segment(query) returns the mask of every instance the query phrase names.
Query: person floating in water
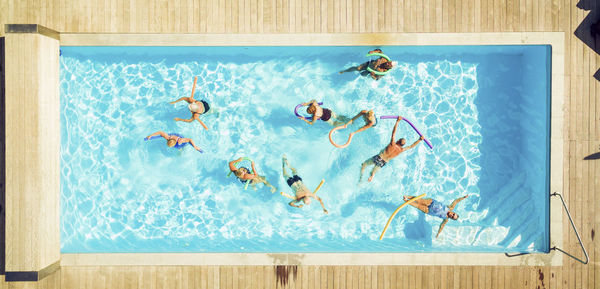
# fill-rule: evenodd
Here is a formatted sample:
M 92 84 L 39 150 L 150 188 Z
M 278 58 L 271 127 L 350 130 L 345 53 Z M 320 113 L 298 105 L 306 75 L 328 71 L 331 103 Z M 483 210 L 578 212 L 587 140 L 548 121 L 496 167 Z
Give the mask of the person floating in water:
M 192 139 L 182 137 L 181 135 L 175 133 L 167 134 L 161 131 L 159 131 L 152 134 L 145 138 L 145 140 L 149 140 L 156 136 L 160 136 L 167 140 L 167 146 L 179 149 L 183 148 L 188 143 L 194 147 L 197 151 L 202 152 L 200 148 L 196 146 Z
M 194 95 L 197 78 L 195 76 L 191 97 L 182 97 L 177 100 L 168 103 L 174 104 L 180 101 L 185 100 L 188 104 L 188 108 L 192 114 L 191 119 L 182 119 L 178 117 L 175 118 L 175 121 L 179 121 L 190 122 L 196 120 L 208 131 L 208 127 L 200 120 L 199 116 L 208 113 L 210 109 L 209 105 L 206 101 L 202 100 L 195 100 Z
M 277 189 L 265 180 L 267 179 L 263 176 L 259 176 L 255 168 L 255 163 L 251 160 L 251 168 L 253 173 L 251 173 L 249 169 L 245 167 L 235 168 L 237 163 L 243 160 L 243 158 L 239 158 L 239 159 L 229 162 L 229 168 L 231 172 L 233 172 L 240 182 L 245 183 L 249 182 L 253 187 L 256 191 L 256 184 L 263 183 L 265 184 L 265 186 L 271 187 L 271 192 L 274 193 Z
M 459 216 L 453 211 L 456 205 L 461 201 L 469 196 L 468 194 L 464 196 L 455 200 L 448 206 L 443 205 L 442 203 L 437 201 L 430 198 L 424 199 L 419 199 L 409 204 L 415 207 L 425 213 L 439 218 L 444 219 L 439 228 L 436 237 L 437 238 L 440 234 L 445 225 L 448 221 L 448 219 L 457 220 Z M 404 201 L 408 201 L 415 196 L 403 196 Z
M 359 71 L 362 76 L 366 76 L 370 74 L 373 79 L 378 80 L 384 75 L 378 75 L 373 72 L 368 71 L 367 68 L 369 67 L 373 70 L 380 72 L 386 72 L 393 68 L 393 62 L 383 57 L 381 57 L 376 60 L 371 60 L 360 65 L 351 67 L 347 69 L 343 70 L 339 72 L 341 74 L 346 72 Z M 376 53 L 382 53 L 382 49 L 376 49 L 368 52 L 369 54 Z
M 378 154 L 368 159 L 362 163 L 359 182 L 363 179 L 362 178 L 365 168 L 370 165 L 374 166 L 369 178 L 368 181 L 372 181 L 374 175 L 379 169 L 383 167 L 392 159 L 396 157 L 403 152 L 411 149 L 424 139 L 423 135 L 416 141 L 411 145 L 405 148 L 406 141 L 404 138 L 400 138 L 396 143 L 395 140 L 395 134 L 399 123 L 402 117 L 398 117 L 393 129 L 390 143 Z
M 345 124 L 334 128 L 330 131 L 329 136 L 330 142 L 335 146 L 339 148 L 343 148 L 347 147 L 350 143 L 352 139 L 355 134 L 363 131 L 376 125 L 377 123 L 377 118 L 372 110 L 362 110 Z M 347 142 L 344 144 L 338 144 L 334 142 L 333 137 L 333 133 L 338 130 L 347 128 L 353 121 L 362 116 L 365 122 L 365 125 L 357 130 L 349 134 Z
M 296 197 L 294 197 L 287 195 L 289 197 L 293 199 L 288 205 L 299 208 L 303 207 L 303 204 L 296 204 L 302 202 L 307 205 L 310 205 L 311 201 L 310 198 L 314 198 L 319 201 L 322 207 L 325 214 L 328 214 L 328 212 L 325 208 L 322 199 L 310 191 L 308 189 L 303 182 L 301 177 L 298 176 L 296 169 L 290 166 L 285 155 L 283 155 L 282 160 L 282 170 L 283 176 L 287 183 L 294 192 Z M 285 168 L 287 166 L 291 169 L 292 175 L 288 175 Z
M 334 126 L 338 126 L 344 123 L 348 118 L 344 116 L 339 116 L 329 109 L 321 107 L 315 99 L 310 101 L 302 104 L 302 106 L 308 106 L 307 111 L 308 114 L 312 115 L 312 120 L 310 121 L 301 116 L 297 118 L 301 119 L 312 126 L 317 120 L 319 120 L 326 122 Z

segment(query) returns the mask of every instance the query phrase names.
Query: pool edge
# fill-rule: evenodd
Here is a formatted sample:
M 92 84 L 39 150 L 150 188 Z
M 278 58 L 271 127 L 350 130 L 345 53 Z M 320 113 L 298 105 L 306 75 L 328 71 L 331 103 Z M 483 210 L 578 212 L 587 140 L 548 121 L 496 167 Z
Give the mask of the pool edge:
M 222 46 L 295 46 L 299 45 L 316 46 L 349 45 L 530 45 L 540 44 L 551 45 L 551 81 L 550 188 L 549 194 L 553 192 L 565 193 L 563 184 L 564 142 L 563 138 L 565 81 L 564 72 L 564 32 L 489 32 L 487 33 L 384 33 L 362 34 L 353 33 L 331 34 L 260 34 L 260 38 L 255 34 L 121 34 L 117 33 L 101 34 L 69 33 L 61 33 L 61 46 Z M 562 266 L 562 255 L 550 250 L 550 254 L 538 253 L 510 258 L 498 253 L 282 253 L 153 253 L 83 254 L 61 254 L 61 266 L 101 265 L 508 265 L 541 265 Z M 563 243 L 562 228 L 563 213 L 560 200 L 550 198 L 550 247 L 561 247 Z

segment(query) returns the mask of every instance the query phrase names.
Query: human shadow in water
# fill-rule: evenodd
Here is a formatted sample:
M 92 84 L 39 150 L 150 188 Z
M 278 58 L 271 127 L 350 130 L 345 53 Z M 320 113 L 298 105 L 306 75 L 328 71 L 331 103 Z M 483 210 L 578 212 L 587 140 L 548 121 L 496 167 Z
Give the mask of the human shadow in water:
M 410 223 L 406 223 L 404 227 L 404 234 L 407 239 L 410 239 L 423 242 L 425 245 L 430 246 L 432 245 L 432 227 L 425 219 L 425 214 L 419 212 L 419 218 L 414 222 Z
M 585 10 L 589 10 L 590 12 L 586 17 L 574 31 L 574 35 L 583 42 L 595 52 L 600 55 L 600 2 L 597 0 L 580 0 L 577 5 L 578 8 Z M 594 75 L 595 78 L 600 81 L 600 69 Z

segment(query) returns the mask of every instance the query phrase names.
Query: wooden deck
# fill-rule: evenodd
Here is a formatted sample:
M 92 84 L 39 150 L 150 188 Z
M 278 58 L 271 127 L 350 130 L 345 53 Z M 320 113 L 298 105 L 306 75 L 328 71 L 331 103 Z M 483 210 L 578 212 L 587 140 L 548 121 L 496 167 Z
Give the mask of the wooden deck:
M 587 156 L 600 152 L 600 83 L 592 77 L 600 65 L 600 57 L 572 34 L 589 13 L 575 6 L 580 2 L 596 10 L 600 9 L 600 2 L 593 0 L 570 1 L 566 0 L 380 0 L 376 1 L 356 0 L 91 0 L 70 1 L 62 0 L 0 0 L 0 36 L 6 23 L 37 23 L 61 32 L 182 33 L 321 33 L 424 32 L 557 31 L 566 33 L 565 84 L 565 143 L 564 194 L 590 256 L 590 265 L 584 266 L 565 257 L 563 267 L 520 267 L 488 266 L 482 267 L 450 266 L 303 266 L 293 267 L 237 266 L 181 267 L 177 266 L 111 267 L 65 267 L 38 283 L 0 283 L 1 288 L 366 288 L 600 288 L 600 267 L 595 257 L 600 255 L 600 247 L 594 233 L 600 223 L 600 196 L 600 160 L 583 160 Z M 565 219 L 563 223 L 564 248 L 576 255 L 580 255 L 576 237 Z

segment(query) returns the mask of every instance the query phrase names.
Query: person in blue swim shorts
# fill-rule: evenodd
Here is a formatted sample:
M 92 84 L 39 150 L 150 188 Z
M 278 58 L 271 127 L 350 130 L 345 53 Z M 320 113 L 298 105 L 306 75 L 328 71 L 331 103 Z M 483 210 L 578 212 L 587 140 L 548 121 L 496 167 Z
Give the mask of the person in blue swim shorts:
M 461 201 L 469 196 L 468 194 L 464 196 L 455 200 L 448 206 L 446 206 L 440 202 L 430 198 L 423 199 L 419 199 L 409 204 L 420 210 L 426 214 L 443 219 L 444 219 L 439 228 L 436 237 L 437 238 L 440 234 L 445 225 L 449 219 L 456 220 L 459 218 L 458 214 L 453 211 L 456 205 Z M 408 201 L 415 197 L 413 196 L 403 196 L 404 201 Z

